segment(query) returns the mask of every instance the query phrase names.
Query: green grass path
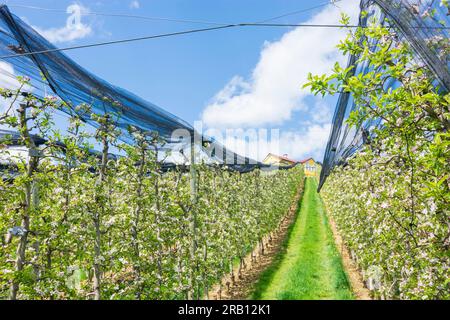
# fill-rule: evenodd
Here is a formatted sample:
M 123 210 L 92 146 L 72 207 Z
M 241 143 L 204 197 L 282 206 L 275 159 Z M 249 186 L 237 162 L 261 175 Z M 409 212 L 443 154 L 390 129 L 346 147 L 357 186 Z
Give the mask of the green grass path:
M 291 227 L 288 238 L 277 258 L 272 265 L 262 275 L 252 296 L 253 299 L 287 300 L 354 299 L 345 271 L 342 264 L 341 257 L 335 246 L 331 230 L 327 218 L 322 200 L 316 191 L 317 183 L 315 179 L 308 177 L 301 205 L 295 223 Z

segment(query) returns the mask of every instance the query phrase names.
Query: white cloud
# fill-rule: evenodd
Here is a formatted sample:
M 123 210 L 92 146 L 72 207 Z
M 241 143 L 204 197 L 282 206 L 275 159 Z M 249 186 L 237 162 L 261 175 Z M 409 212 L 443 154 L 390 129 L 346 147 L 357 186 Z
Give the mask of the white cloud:
M 329 72 L 336 61 L 345 63 L 345 59 L 335 47 L 345 36 L 346 31 L 339 28 L 311 28 L 299 27 L 287 33 L 278 41 L 270 43 L 266 43 L 261 52 L 260 59 L 253 71 L 250 79 L 245 80 L 240 76 L 236 76 L 213 98 L 211 103 L 203 110 L 202 118 L 207 126 L 218 127 L 260 126 L 266 124 L 280 124 L 290 119 L 294 111 L 309 109 L 304 100 L 309 94 L 309 90 L 300 88 L 306 81 L 308 72 L 319 74 Z M 356 19 L 359 10 L 357 0 L 345 0 L 339 3 L 340 8 L 330 5 L 305 23 L 314 24 L 339 24 L 340 14 L 343 11 Z
M 12 64 L 0 61 L 0 88 L 14 91 L 20 88 L 21 84 L 17 79 L 17 74 Z M 5 98 L 0 96 L 0 115 L 8 111 L 15 114 L 15 109 L 20 103 L 24 102 L 24 97 L 20 96 L 16 99 L 14 107 L 10 110 L 11 103 L 15 102 L 13 98 Z M 22 86 L 21 92 L 26 92 L 30 93 L 33 92 L 33 88 L 29 84 Z M 12 130 L 9 126 L 4 125 L 0 125 L 0 129 L 7 129 Z
M 0 61 L 0 88 L 12 90 L 16 89 L 20 87 L 20 83 L 16 78 L 15 71 L 12 65 L 8 63 Z M 0 115 L 7 112 L 12 102 L 12 99 L 7 99 L 0 96 Z M 0 124 L 0 129 L 11 129 L 9 126 L 3 125 Z
M 314 107 L 310 108 L 309 111 L 310 116 L 313 123 L 321 124 L 326 123 L 330 123 L 332 120 L 332 114 L 330 106 L 322 100 L 316 100 Z
M 257 148 L 253 145 L 257 142 L 243 143 L 235 143 L 236 141 L 225 141 L 225 145 L 236 152 L 261 160 L 270 152 L 278 154 L 287 154 L 292 158 L 300 160 L 311 156 L 321 161 L 329 135 L 334 105 L 330 105 L 320 98 L 312 98 L 308 89 L 302 89 L 303 84 L 307 81 L 307 73 L 321 74 L 330 72 L 336 61 L 345 64 L 347 59 L 340 54 L 336 46 L 346 36 L 346 30 L 338 28 L 313 28 L 299 27 L 283 35 L 280 40 L 265 44 L 261 52 L 259 61 L 253 70 L 249 80 L 238 75 L 234 76 L 203 110 L 202 119 L 206 127 L 220 129 L 241 127 L 245 128 L 280 125 L 291 119 L 294 112 L 302 112 L 298 130 L 281 131 L 279 137 L 264 143 L 259 142 Z M 359 12 L 358 0 L 343 0 L 337 5 L 330 5 L 304 23 L 309 24 L 339 24 L 342 11 L 351 16 L 352 22 L 356 23 Z
M 17 89 L 20 85 L 20 84 L 16 78 L 15 72 L 13 67 L 11 64 L 1 61 L 0 62 L 0 88 L 14 90 L 12 89 Z
M 330 122 L 325 124 L 316 124 L 309 126 L 305 132 L 286 132 L 280 135 L 280 154 L 288 154 L 288 156 L 297 160 L 301 160 L 312 157 L 319 161 L 322 161 L 323 151 L 329 137 L 331 126 Z
M 264 134 L 260 135 L 261 131 L 249 129 L 239 129 L 231 130 L 232 133 L 217 140 L 223 144 L 229 149 L 243 156 L 260 161 L 264 159 L 268 153 L 273 153 L 279 155 L 287 154 L 291 159 L 302 160 L 312 156 L 317 160 L 322 161 L 323 149 L 328 139 L 331 126 L 330 122 L 323 124 L 313 124 L 300 131 L 280 131 L 279 134 L 272 135 L 269 130 L 266 135 Z M 245 133 L 242 135 L 240 130 Z M 252 132 L 255 134 L 248 134 Z
M 72 4 L 67 7 L 67 12 L 69 16 L 66 21 L 66 26 L 58 28 L 43 29 L 39 27 L 33 26 L 34 29 L 48 40 L 53 43 L 69 42 L 75 40 L 84 38 L 88 36 L 92 33 L 92 28 L 88 25 L 81 22 L 81 17 L 89 12 L 89 9 L 79 4 Z
M 135 0 L 130 3 L 130 8 L 133 9 L 138 9 L 140 8 L 140 4 L 139 1 Z

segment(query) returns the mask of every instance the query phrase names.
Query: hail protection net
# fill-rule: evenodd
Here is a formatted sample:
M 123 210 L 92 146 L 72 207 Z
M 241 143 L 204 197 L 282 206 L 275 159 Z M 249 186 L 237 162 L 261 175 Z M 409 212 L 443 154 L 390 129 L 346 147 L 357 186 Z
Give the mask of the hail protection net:
M 76 114 L 85 122 L 95 127 L 98 125 L 91 117 L 91 112 L 98 115 L 113 114 L 117 126 L 121 131 L 120 139 L 128 144 L 133 144 L 133 139 L 128 130 L 130 126 L 137 128 L 145 132 L 157 133 L 159 137 L 165 141 L 165 148 L 173 148 L 185 150 L 184 154 L 189 154 L 190 141 L 175 139 L 173 133 L 181 129 L 192 137 L 197 134 L 190 124 L 157 106 L 123 89 L 106 82 L 88 71 L 69 58 L 22 20 L 10 12 L 7 6 L 0 5 L 0 55 L 2 86 L 11 87 L 17 86 L 16 76 L 25 76 L 31 79 L 30 86 L 25 89 L 36 97 L 43 98 L 53 93 L 65 103 L 61 107 L 62 111 L 70 115 Z M 202 161 L 217 165 L 221 165 L 242 172 L 247 172 L 257 168 L 268 167 L 261 163 L 228 150 L 220 143 L 209 138 L 200 136 L 200 144 L 196 149 L 201 155 Z M 86 109 L 76 107 L 84 104 L 92 107 L 90 112 L 82 111 Z
M 447 1 L 443 0 L 362 0 L 360 5 L 361 11 L 368 14 L 360 16 L 359 26 L 365 27 L 374 22 L 389 28 L 398 35 L 398 41 L 407 41 L 413 50 L 415 59 L 420 63 L 426 66 L 433 74 L 435 78 L 435 85 L 446 91 L 450 91 L 450 47 L 449 40 L 450 10 Z M 383 124 L 380 118 L 367 121 L 356 127 L 348 125 L 346 121 L 351 113 L 357 108 L 350 93 L 340 93 L 335 111 L 331 132 L 326 148 L 320 180 L 319 189 L 321 188 L 334 167 L 345 164 L 347 159 L 353 155 L 361 148 L 370 136 L 373 129 Z M 353 66 L 352 75 L 363 75 L 371 70 L 370 64 L 361 60 L 359 56 L 350 56 L 348 66 Z M 384 88 L 394 88 L 400 85 L 395 79 L 391 79 Z M 377 43 L 374 39 L 367 39 L 370 47 L 375 51 Z

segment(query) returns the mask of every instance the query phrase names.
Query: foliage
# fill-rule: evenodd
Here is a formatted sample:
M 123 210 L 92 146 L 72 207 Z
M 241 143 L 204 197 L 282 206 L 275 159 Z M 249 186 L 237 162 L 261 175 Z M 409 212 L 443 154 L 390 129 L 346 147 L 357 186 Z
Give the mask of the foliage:
M 118 144 L 114 120 L 118 115 L 98 116 L 91 114 L 99 123 L 94 135 L 87 134 L 81 120 L 75 115 L 71 116 L 69 128 L 62 133 L 55 129 L 52 120 L 53 111 L 61 106 L 55 98 L 47 98 L 43 101 L 30 95 L 23 96 L 23 90 L 29 85 L 27 79 L 21 79 L 22 86 L 16 90 L 1 90 L 1 94 L 11 106 L 0 117 L 0 124 L 7 124 L 20 132 L 20 144 L 34 151 L 25 157 L 11 157 L 16 175 L 11 179 L 0 179 L 0 233 L 6 235 L 1 243 L 0 258 L 0 298 L 39 299 L 173 299 L 201 297 L 225 274 L 236 259 L 243 257 L 276 228 L 288 210 L 303 179 L 302 167 L 271 173 L 256 171 L 243 175 L 226 169 L 199 164 L 195 165 L 198 182 L 196 202 L 192 201 L 189 174 L 176 170 L 163 173 L 158 162 L 156 149 L 162 144 L 156 135 L 129 128 L 135 142 L 132 146 Z M 35 133 L 49 140 L 48 144 L 40 147 L 33 145 L 29 133 Z M 112 145 L 119 148 L 124 156 L 114 160 L 107 154 Z M 99 154 L 89 152 L 93 138 L 103 151 Z M 21 122 L 18 110 L 26 106 L 25 122 Z M 85 113 L 91 112 L 89 106 L 83 105 L 76 107 L 85 109 Z M 3 148 L 0 152 L 7 154 L 9 149 Z M 194 216 L 195 229 L 190 228 Z M 2 141 L 3 146 L 7 146 L 9 141 Z
M 406 43 L 398 41 L 398 36 L 391 30 L 375 24 L 367 28 L 359 28 L 353 32 L 338 46 L 342 52 L 359 56 L 359 61 L 367 61 L 368 72 L 353 75 L 349 69 L 336 64 L 332 75 L 310 76 L 308 84 L 316 94 L 333 94 L 341 91 L 351 93 L 356 107 L 347 120 L 355 128 L 371 120 L 381 119 L 381 125 L 371 130 L 367 145 L 342 167 L 335 169 L 328 179 L 323 190 L 324 197 L 349 248 L 368 279 L 374 269 L 380 270 L 380 278 L 374 288 L 376 296 L 387 298 L 418 299 L 446 299 L 450 298 L 450 125 L 450 94 L 443 92 L 436 86 L 432 75 L 415 57 Z M 393 79 L 400 85 L 392 87 L 384 85 Z

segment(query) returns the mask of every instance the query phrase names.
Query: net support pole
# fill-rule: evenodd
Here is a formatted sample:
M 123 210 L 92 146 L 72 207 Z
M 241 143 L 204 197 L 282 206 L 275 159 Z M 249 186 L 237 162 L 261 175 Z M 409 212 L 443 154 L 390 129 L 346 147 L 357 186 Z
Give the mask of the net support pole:
M 195 157 L 196 159 L 195 150 L 195 138 L 193 137 L 191 145 L 190 160 L 190 198 L 191 202 L 190 219 L 190 225 L 191 237 L 190 252 L 191 262 L 194 266 L 191 268 L 190 283 L 190 288 L 188 296 L 188 299 L 191 300 L 195 299 L 195 286 L 196 282 L 195 280 L 197 268 L 196 256 L 197 242 L 197 214 L 196 210 L 197 196 L 197 172 L 195 166 Z

